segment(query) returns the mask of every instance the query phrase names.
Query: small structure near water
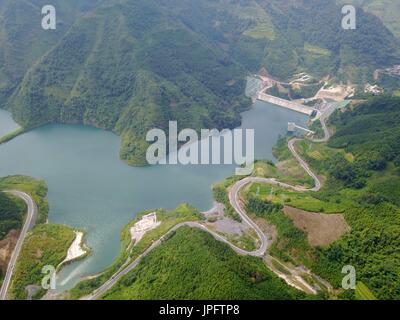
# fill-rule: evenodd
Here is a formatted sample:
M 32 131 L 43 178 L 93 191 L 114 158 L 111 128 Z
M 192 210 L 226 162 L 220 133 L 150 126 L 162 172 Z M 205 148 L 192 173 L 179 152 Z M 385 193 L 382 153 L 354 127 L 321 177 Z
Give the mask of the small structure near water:
M 134 224 L 134 226 L 130 228 L 131 239 L 136 242 L 136 243 L 140 241 L 141 239 L 145 234 L 147 232 L 158 227 L 161 223 L 162 222 L 157 222 L 157 216 L 156 212 L 154 212 L 143 216 L 141 220 Z
M 302 130 L 306 132 L 306 134 L 313 135 L 315 134 L 315 132 L 303 127 L 296 125 L 296 123 L 292 122 L 288 122 L 288 131 L 289 133 L 293 133 L 297 130 L 296 129 Z
M 296 124 L 293 122 L 288 122 L 288 132 L 292 133 L 294 132 L 296 128 Z

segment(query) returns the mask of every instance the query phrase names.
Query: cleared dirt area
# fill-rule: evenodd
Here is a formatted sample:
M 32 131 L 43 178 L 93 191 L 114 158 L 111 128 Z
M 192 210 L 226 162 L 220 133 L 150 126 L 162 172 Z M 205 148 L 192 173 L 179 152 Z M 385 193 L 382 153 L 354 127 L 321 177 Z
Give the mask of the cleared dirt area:
M 5 274 L 7 267 L 14 249 L 18 240 L 20 232 L 16 230 L 11 230 L 8 234 L 4 239 L 0 241 L 0 270 L 1 270 L 3 274 Z
M 342 214 L 334 214 L 314 213 L 287 206 L 285 206 L 284 209 L 285 214 L 290 217 L 297 228 L 303 230 L 307 235 L 309 244 L 312 246 L 326 246 L 339 239 L 346 233 L 350 231 L 350 229 Z
M 348 96 L 353 93 L 355 89 L 352 86 L 348 85 L 335 85 L 337 86 L 332 86 L 328 88 L 321 88 L 314 98 L 317 99 L 330 99 L 338 102 L 342 101 Z
M 219 232 L 225 234 L 231 234 L 241 236 L 247 233 L 250 228 L 250 226 L 242 222 L 236 221 L 226 216 L 224 212 L 225 206 L 219 203 L 215 203 L 213 208 L 207 212 L 203 212 L 203 215 L 207 218 L 206 226 L 214 231 Z

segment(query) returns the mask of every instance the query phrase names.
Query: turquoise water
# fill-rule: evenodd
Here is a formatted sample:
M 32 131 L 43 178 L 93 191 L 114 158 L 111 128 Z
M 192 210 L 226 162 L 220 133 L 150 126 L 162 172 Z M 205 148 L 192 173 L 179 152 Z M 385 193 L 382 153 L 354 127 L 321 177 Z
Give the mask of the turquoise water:
M 19 127 L 19 125 L 14 122 L 12 118 L 10 113 L 2 109 L 0 109 L 0 137 L 4 137 L 3 136 L 12 132 L 18 129 Z
M 234 174 L 235 167 L 227 165 L 191 166 L 173 165 L 136 168 L 128 166 L 119 160 L 120 139 L 112 133 L 89 127 L 65 125 L 49 125 L 26 133 L 5 144 L 0 146 L 0 176 L 22 174 L 46 180 L 49 188 L 48 196 L 50 205 L 49 222 L 66 224 L 87 231 L 87 243 L 93 250 L 93 254 L 84 260 L 67 266 L 59 276 L 58 285 L 59 289 L 68 289 L 75 285 L 81 277 L 97 273 L 109 266 L 118 254 L 120 245 L 119 238 L 120 232 L 124 225 L 134 218 L 138 211 L 156 208 L 175 208 L 179 203 L 187 202 L 202 210 L 208 210 L 213 204 L 211 189 L 212 184 Z M 288 122 L 292 121 L 304 126 L 308 118 L 304 115 L 258 101 L 251 110 L 243 114 L 243 128 L 255 128 L 255 145 L 256 157 L 273 160 L 272 149 L 280 134 L 285 136 Z M 0 132 L 11 130 L 15 124 L 5 111 L 0 112 Z

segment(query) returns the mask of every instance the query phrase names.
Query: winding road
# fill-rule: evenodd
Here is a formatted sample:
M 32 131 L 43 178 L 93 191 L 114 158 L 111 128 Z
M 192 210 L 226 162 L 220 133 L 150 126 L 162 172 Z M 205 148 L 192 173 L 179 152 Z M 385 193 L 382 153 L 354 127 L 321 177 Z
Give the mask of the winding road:
M 36 205 L 31 196 L 26 193 L 20 191 L 13 190 L 9 191 L 3 191 L 9 193 L 21 199 L 26 203 L 27 207 L 27 215 L 25 223 L 11 257 L 4 280 L 4 281 L 0 290 L 0 300 L 7 300 L 7 293 L 19 254 L 21 250 L 23 243 L 28 232 L 34 225 L 36 221 L 38 210 Z
M 153 242 L 151 246 L 148 248 L 132 262 L 126 267 L 113 276 L 97 289 L 90 295 L 81 298 L 81 300 L 95 300 L 99 298 L 106 292 L 114 286 L 120 279 L 126 275 L 136 267 L 142 259 L 158 246 L 171 234 L 180 228 L 186 226 L 200 229 L 209 233 L 217 240 L 223 242 L 227 244 L 237 253 L 243 255 L 248 255 L 259 256 L 263 255 L 260 249 L 254 252 L 249 252 L 236 246 L 231 243 L 226 239 L 217 233 L 209 229 L 205 226 L 197 222 L 184 222 L 176 225 L 172 228 L 163 236 L 157 240 Z M 265 248 L 266 251 L 266 245 Z
M 312 139 L 312 141 L 317 143 L 322 142 L 326 142 L 330 139 L 331 135 L 330 131 L 326 123 L 327 114 L 320 114 L 319 120 L 320 120 L 322 128 L 324 132 L 324 137 L 320 139 Z
M 178 224 L 171 229 L 163 236 L 156 241 L 124 269 L 119 271 L 91 294 L 80 299 L 85 300 L 94 300 L 98 299 L 106 292 L 110 289 L 123 277 L 135 268 L 144 257 L 149 254 L 152 250 L 158 246 L 172 233 L 181 227 L 186 226 L 200 229 L 209 233 L 216 239 L 227 244 L 237 253 L 243 255 L 247 255 L 260 257 L 264 256 L 270 244 L 270 242 L 265 234 L 256 223 L 251 220 L 242 206 L 240 198 L 240 191 L 246 186 L 252 183 L 257 182 L 267 183 L 301 192 L 307 191 L 316 192 L 320 190 L 323 185 L 317 175 L 313 173 L 308 165 L 299 155 L 295 149 L 295 143 L 303 139 L 295 138 L 288 141 L 288 148 L 304 170 L 313 178 L 315 186 L 309 189 L 301 186 L 295 186 L 281 182 L 272 178 L 248 177 L 239 181 L 232 186 L 229 191 L 229 200 L 231 205 L 240 216 L 257 234 L 261 242 L 260 247 L 254 251 L 249 251 L 239 248 L 217 233 L 209 229 L 205 226 L 197 222 L 186 222 Z M 321 115 L 321 122 L 325 135 L 323 139 L 312 141 L 319 142 L 327 141 L 330 135 L 324 119 Z

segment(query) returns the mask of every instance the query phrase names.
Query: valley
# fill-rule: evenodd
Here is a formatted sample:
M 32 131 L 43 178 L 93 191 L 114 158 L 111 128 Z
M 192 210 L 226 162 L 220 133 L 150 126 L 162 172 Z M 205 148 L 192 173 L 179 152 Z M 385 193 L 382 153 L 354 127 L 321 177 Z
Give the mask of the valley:
M 50 205 L 49 222 L 64 224 L 87 231 L 87 244 L 94 251 L 86 260 L 67 266 L 61 271 L 59 281 L 60 290 L 71 288 L 79 279 L 103 271 L 116 257 L 119 250 L 119 234 L 123 226 L 135 216 L 137 212 L 151 208 L 173 208 L 184 202 L 190 203 L 201 210 L 207 210 L 214 205 L 210 185 L 233 174 L 235 169 L 235 165 L 194 166 L 154 166 L 142 168 L 131 168 L 118 160 L 118 137 L 100 130 L 71 126 L 49 126 L 28 132 L 1 146 L 0 147 L 0 176 L 24 174 L 45 180 L 49 189 L 48 196 Z M 256 157 L 272 159 L 272 147 L 279 136 L 286 133 L 288 121 L 295 120 L 298 124 L 306 125 L 306 117 L 288 110 L 266 106 L 260 102 L 250 111 L 243 115 L 243 128 L 255 128 Z M 114 185 L 119 191 L 114 193 L 110 202 L 109 197 L 109 185 Z M 174 189 L 170 191 L 170 181 L 174 181 Z M 27 151 L 30 155 L 29 159 L 23 156 Z M 191 187 L 195 180 L 196 188 Z
M 43 0 L 2 0 L 0 10 L 0 300 L 396 300 L 400 299 L 400 220 L 400 51 L 399 6 L 387 0 L 239 0 L 53 0 L 58 20 L 47 30 L 39 22 Z M 353 29 L 344 27 L 342 6 L 354 6 Z

